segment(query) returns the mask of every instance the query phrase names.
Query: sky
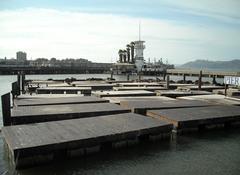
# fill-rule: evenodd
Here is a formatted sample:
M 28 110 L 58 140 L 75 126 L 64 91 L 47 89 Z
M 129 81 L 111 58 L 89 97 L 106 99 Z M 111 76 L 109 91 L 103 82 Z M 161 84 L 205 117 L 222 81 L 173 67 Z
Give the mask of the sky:
M 28 59 L 45 58 L 50 58 L 54 57 L 59 59 L 70 58 L 85 58 L 91 61 L 98 62 L 115 62 L 118 58 L 118 49 L 125 49 L 126 44 L 139 39 L 139 23 L 141 23 L 141 39 L 145 41 L 146 47 L 144 51 L 144 56 L 145 60 L 153 60 L 162 58 L 163 60 L 173 64 L 180 64 L 198 59 L 211 60 L 225 60 L 240 59 L 240 0 L 203 0 L 199 1 L 193 0 L 122 0 L 120 1 L 112 0 L 5 0 L 0 0 L 0 58 L 15 58 L 17 51 L 27 51 Z

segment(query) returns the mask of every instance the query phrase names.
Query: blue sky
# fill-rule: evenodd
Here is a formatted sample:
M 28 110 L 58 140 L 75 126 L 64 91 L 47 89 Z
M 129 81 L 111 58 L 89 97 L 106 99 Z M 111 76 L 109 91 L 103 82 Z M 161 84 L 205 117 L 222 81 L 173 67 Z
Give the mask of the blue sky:
M 189 0 L 173 1 L 175 0 L 122 0 L 120 1 L 108 0 L 22 0 L 0 0 L 0 26 L 1 30 L 0 37 L 0 57 L 15 57 L 15 52 L 19 50 L 23 50 L 27 52 L 29 58 L 45 57 L 49 58 L 53 57 L 62 58 L 70 57 L 77 58 L 82 57 L 99 62 L 114 62 L 118 56 L 117 52 L 119 48 L 124 48 L 127 43 L 138 38 L 138 24 L 141 20 L 142 28 L 142 39 L 146 41 L 145 59 L 163 58 L 171 63 L 179 64 L 196 59 L 223 60 L 239 59 L 240 51 L 240 1 L 236 0 L 203 0 L 199 1 Z

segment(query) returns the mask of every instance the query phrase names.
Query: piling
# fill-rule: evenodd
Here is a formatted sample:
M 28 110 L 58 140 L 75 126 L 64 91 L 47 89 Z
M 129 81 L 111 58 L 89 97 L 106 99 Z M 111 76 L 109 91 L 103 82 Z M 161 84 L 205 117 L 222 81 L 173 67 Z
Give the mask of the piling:
M 170 79 L 169 75 L 167 75 L 167 77 L 166 88 L 169 89 Z
M 2 109 L 3 123 L 4 126 L 8 126 L 11 125 L 11 116 L 10 101 L 10 93 L 8 93 L 1 96 L 2 105 Z
M 201 90 L 202 80 L 202 69 L 199 74 L 198 88 L 198 90 Z

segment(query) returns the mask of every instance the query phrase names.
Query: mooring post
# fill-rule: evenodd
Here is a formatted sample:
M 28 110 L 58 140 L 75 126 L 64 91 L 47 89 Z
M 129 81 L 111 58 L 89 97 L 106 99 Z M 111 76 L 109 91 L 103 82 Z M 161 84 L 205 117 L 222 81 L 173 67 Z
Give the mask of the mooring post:
M 225 90 L 224 93 L 226 97 L 227 95 L 228 84 L 225 84 Z
M 169 89 L 170 77 L 168 74 L 167 77 L 166 88 Z
M 17 82 L 19 93 L 21 91 L 21 76 L 20 72 L 18 72 L 17 77 Z M 21 94 L 17 94 L 19 95 Z
M 199 74 L 198 88 L 198 90 L 201 90 L 202 80 L 202 69 Z
M 130 79 L 130 74 L 127 74 L 127 81 L 131 80 Z
M 186 81 L 186 76 L 187 75 L 183 74 L 183 83 L 187 82 Z
M 2 105 L 2 109 L 3 123 L 4 126 L 8 126 L 11 125 L 11 113 L 10 109 L 11 111 L 10 107 L 11 109 L 10 105 L 11 107 L 10 100 L 10 93 L 8 93 L 1 96 Z
M 139 72 L 138 77 L 139 83 L 141 80 L 141 72 Z
M 166 78 L 166 73 L 164 73 L 163 75 L 163 79 L 165 82 Z
M 22 93 L 25 94 L 25 74 L 26 73 L 22 72 L 21 83 L 22 89 Z
M 217 76 L 213 75 L 212 85 L 213 83 L 214 85 L 218 82 L 216 82 L 216 77 Z

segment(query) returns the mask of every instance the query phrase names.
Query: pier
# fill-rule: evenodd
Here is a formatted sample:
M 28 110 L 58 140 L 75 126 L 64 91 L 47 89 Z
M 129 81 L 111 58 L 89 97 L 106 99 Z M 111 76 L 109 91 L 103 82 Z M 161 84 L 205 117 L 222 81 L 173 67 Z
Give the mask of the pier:
M 219 86 L 203 86 L 202 90 L 191 90 L 192 84 L 169 84 L 169 76 L 167 82 L 125 82 L 111 81 L 111 85 L 108 80 L 90 81 L 81 80 L 68 83 L 63 80 L 33 81 L 29 81 L 28 87 L 16 86 L 18 88 L 13 90 L 14 97 L 11 101 L 10 92 L 2 96 L 3 112 L 3 124 L 2 133 L 8 152 L 11 161 L 16 168 L 25 168 L 38 165 L 40 164 L 77 156 L 83 156 L 103 150 L 124 147 L 133 145 L 142 141 L 151 140 L 174 139 L 175 133 L 187 130 L 200 130 L 211 127 L 239 125 L 240 117 L 239 99 L 234 97 L 228 97 L 216 95 L 212 89 Z M 29 93 L 29 89 L 34 85 L 37 85 L 35 91 Z M 21 90 L 26 88 L 26 95 L 24 90 Z M 208 87 L 212 92 L 208 92 Z M 81 94 L 77 91 L 82 91 Z

